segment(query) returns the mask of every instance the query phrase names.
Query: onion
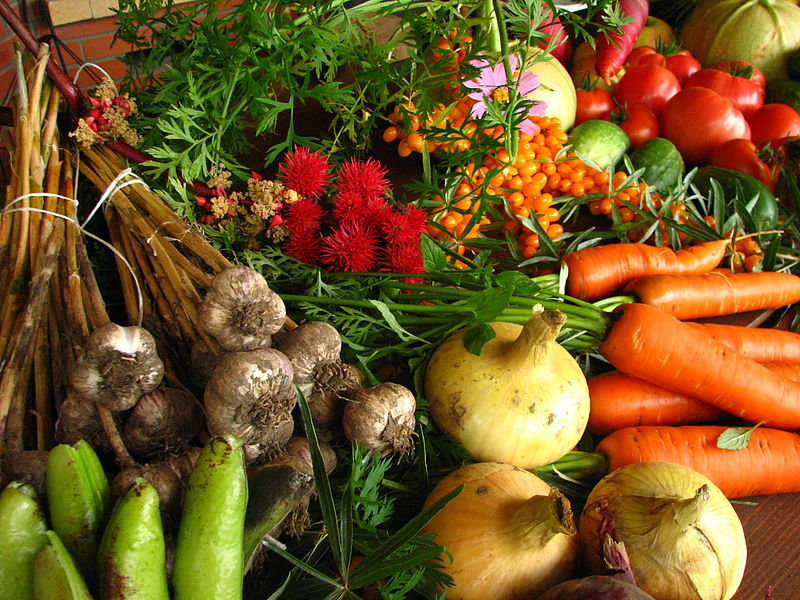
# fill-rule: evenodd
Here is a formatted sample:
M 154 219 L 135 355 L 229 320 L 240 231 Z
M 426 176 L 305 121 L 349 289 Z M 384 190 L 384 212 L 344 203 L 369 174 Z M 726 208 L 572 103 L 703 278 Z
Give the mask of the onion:
M 707 477 L 685 466 L 663 462 L 641 462 L 619 468 L 604 477 L 592 490 L 581 513 L 579 529 L 582 553 L 591 573 L 604 573 L 600 544 L 606 533 L 625 545 L 637 585 L 659 600 L 728 600 L 733 596 L 742 580 L 746 559 L 746 546 L 742 524 L 728 499 Z
M 553 586 L 574 576 L 577 561 L 578 537 L 569 501 L 565 496 L 531 473 L 508 464 L 490 462 L 465 465 L 443 478 L 431 492 L 424 503 L 425 508 L 461 484 L 465 488 L 423 527 L 423 532 L 434 534 L 434 540 L 453 558 L 442 557 L 444 573 L 452 578 L 454 586 L 444 589 L 446 598 L 469 600 L 529 600 Z
M 589 394 L 586 379 L 578 363 L 555 339 L 567 317 L 561 311 L 537 310 L 524 326 L 500 322 L 490 324 L 496 336 L 485 344 L 478 356 L 467 351 L 464 344 L 465 330 L 459 330 L 442 343 L 432 355 L 425 372 L 425 392 L 433 419 L 442 430 L 460 443 L 474 460 L 503 462 L 527 469 L 548 464 L 564 456 L 581 438 L 587 425 L 589 413 Z

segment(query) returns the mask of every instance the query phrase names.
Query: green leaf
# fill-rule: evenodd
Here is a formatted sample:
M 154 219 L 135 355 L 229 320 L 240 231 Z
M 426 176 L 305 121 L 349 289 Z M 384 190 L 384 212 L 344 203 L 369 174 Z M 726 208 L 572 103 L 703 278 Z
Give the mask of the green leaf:
M 425 341 L 420 338 L 410 333 L 405 329 L 399 325 L 395 316 L 389 309 L 384 302 L 376 300 L 369 300 L 370 303 L 378 310 L 385 321 L 389 326 L 398 336 L 402 341 L 410 340 Z
M 763 421 L 749 428 L 742 427 L 730 427 L 725 429 L 718 437 L 716 444 L 718 448 L 730 450 L 737 450 L 745 448 L 748 444 L 752 433 L 758 427 L 765 422 Z
M 495 331 L 488 323 L 480 323 L 466 330 L 464 337 L 464 344 L 466 349 L 473 354 L 480 355 L 483 345 L 497 335 Z
M 510 287 L 503 287 L 499 288 L 488 288 L 471 296 L 466 302 L 474 311 L 477 319 L 481 321 L 490 321 L 495 319 L 508 306 L 514 290 Z

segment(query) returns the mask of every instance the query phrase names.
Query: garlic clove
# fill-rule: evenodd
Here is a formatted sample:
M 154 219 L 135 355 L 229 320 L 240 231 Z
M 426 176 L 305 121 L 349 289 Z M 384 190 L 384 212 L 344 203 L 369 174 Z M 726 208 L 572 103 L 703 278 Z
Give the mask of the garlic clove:
M 266 279 L 258 272 L 248 267 L 236 266 L 221 270 L 214 278 L 210 287 L 198 308 L 198 321 L 201 327 L 219 343 L 226 351 L 244 351 L 270 347 L 272 342 L 270 337 L 283 327 L 286 317 L 285 305 L 279 295 L 270 289 Z

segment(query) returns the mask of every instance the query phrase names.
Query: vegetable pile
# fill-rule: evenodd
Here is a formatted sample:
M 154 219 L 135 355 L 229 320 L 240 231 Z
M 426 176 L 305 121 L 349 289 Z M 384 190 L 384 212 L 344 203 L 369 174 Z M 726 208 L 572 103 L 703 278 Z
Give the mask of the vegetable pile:
M 731 499 L 800 492 L 800 344 L 796 308 L 800 303 L 800 78 L 796 4 L 777 0 L 744 2 L 747 21 L 738 20 L 730 0 L 704 0 L 667 11 L 658 1 L 594 0 L 572 11 L 530 0 L 455 2 L 245 2 L 221 12 L 212 0 L 176 9 L 157 0 L 120 0 L 118 37 L 141 51 L 124 82 L 106 80 L 84 94 L 4 9 L 27 49 L 17 53 L 8 193 L 0 218 L 0 598 L 303 598 L 600 598 L 733 600 L 744 581 L 748 547 Z M 736 32 L 734 43 L 697 28 L 708 21 Z

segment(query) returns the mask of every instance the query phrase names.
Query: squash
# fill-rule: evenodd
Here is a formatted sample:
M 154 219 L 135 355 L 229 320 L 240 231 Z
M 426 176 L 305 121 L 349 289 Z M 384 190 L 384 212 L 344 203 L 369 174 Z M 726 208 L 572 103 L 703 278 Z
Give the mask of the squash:
M 689 50 L 707 68 L 719 62 L 727 60 L 744 60 L 752 63 L 763 72 L 767 80 L 787 77 L 787 61 L 790 54 L 800 49 L 800 6 L 791 0 L 701 0 L 692 11 L 680 28 L 678 36 L 682 46 Z
M 575 122 L 577 105 L 576 90 L 569 73 L 561 63 L 550 55 L 546 55 L 545 57 L 532 65 L 528 70 L 538 75 L 540 86 L 526 97 L 547 103 L 546 116 L 559 118 L 564 131 L 571 129 Z

